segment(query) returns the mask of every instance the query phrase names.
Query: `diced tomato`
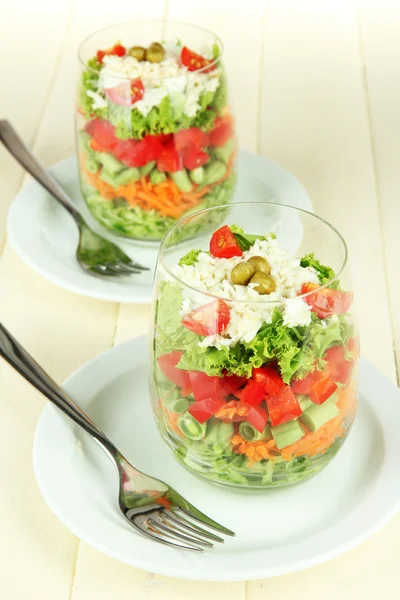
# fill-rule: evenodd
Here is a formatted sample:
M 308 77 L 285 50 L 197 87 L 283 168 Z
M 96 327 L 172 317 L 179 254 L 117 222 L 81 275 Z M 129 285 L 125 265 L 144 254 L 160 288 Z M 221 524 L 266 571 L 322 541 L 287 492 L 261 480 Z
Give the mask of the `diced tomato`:
M 262 407 L 258 406 L 250 406 L 247 414 L 246 421 L 254 427 L 258 432 L 262 433 L 265 427 L 268 420 L 268 414 Z
M 191 127 L 192 128 L 184 129 L 179 131 L 174 134 L 174 143 L 177 150 L 181 150 L 193 147 L 199 149 L 208 145 L 208 135 L 199 128 Z
M 292 390 L 295 394 L 309 394 L 315 382 L 324 376 L 323 372 L 315 370 L 308 374 L 305 378 L 301 379 L 293 380 L 290 385 Z
M 209 398 L 217 397 L 221 398 L 223 397 L 220 389 L 219 388 L 218 377 L 209 376 L 205 373 L 192 371 L 193 372 L 189 372 L 190 381 L 192 389 L 196 402 Z
M 328 377 L 324 377 L 315 382 L 309 394 L 310 399 L 316 404 L 320 405 L 326 401 L 337 389 L 337 385 Z
M 215 69 L 216 65 L 214 61 L 207 59 L 184 46 L 181 52 L 181 61 L 183 65 L 187 67 L 189 71 L 195 71 L 200 69 L 204 69 L 204 72 L 209 72 Z M 208 68 L 206 69 L 203 68 L 208 66 Z
M 184 167 L 190 170 L 203 166 L 210 158 L 208 154 L 202 150 L 193 147 L 188 149 L 183 156 L 183 161 Z
M 209 135 L 209 145 L 214 146 L 224 146 L 228 140 L 232 137 L 233 133 L 233 118 L 229 115 L 225 115 L 216 118 L 214 122 L 214 126 L 212 130 Z
M 167 378 L 170 381 L 176 385 L 181 388 L 190 388 L 190 379 L 188 371 L 183 370 L 175 368 L 184 352 L 176 350 L 168 354 L 164 354 L 158 358 L 158 363 L 162 372 Z
M 113 153 L 121 162 L 130 167 L 138 167 L 146 165 L 147 163 L 157 159 L 163 148 L 162 144 L 158 136 L 147 135 L 141 140 L 118 140 L 118 141 Z
M 254 406 L 258 406 L 264 400 L 266 396 L 265 387 L 263 382 L 258 382 L 251 379 L 246 385 L 242 391 L 240 395 L 241 401 L 250 405 Z
M 102 63 L 105 55 L 111 55 L 124 56 L 126 52 L 126 49 L 120 44 L 115 44 L 113 47 L 107 50 L 98 50 L 96 56 L 100 63 Z
M 319 318 L 323 319 L 335 314 L 342 314 L 348 312 L 353 300 L 353 294 L 350 292 L 344 292 L 330 288 L 318 289 L 318 285 L 310 283 L 305 283 L 302 287 L 301 293 L 304 294 L 317 290 L 304 298 L 305 302 L 310 306 L 312 310 Z
M 269 395 L 276 395 L 280 393 L 281 388 L 285 385 L 280 374 L 277 371 L 270 367 L 265 366 L 260 368 L 254 368 L 252 374 L 253 378 L 256 382 L 263 383 L 265 392 Z
M 346 354 L 346 348 L 343 346 L 333 346 L 327 350 L 324 357 L 327 362 L 326 369 L 329 376 L 333 381 L 346 384 L 350 378 L 352 369 L 354 365 L 354 360 L 346 360 L 345 356 Z
M 222 378 L 219 378 L 219 387 L 223 393 L 224 397 L 231 395 L 231 394 L 237 396 L 240 394 L 239 388 L 240 388 L 247 382 L 247 378 L 234 375 L 226 375 Z
M 183 163 L 182 156 L 177 150 L 174 145 L 173 141 L 171 140 L 163 146 L 159 157 L 157 161 L 157 168 L 162 171 L 173 172 L 180 171 L 183 167 Z
M 274 396 L 267 396 L 266 400 L 268 411 L 272 426 L 276 426 L 282 424 L 295 418 L 302 414 L 302 410 L 296 397 L 289 385 L 284 385 L 280 390 L 278 395 Z
M 118 139 L 115 136 L 114 129 L 113 125 L 109 122 L 105 120 L 101 119 L 94 119 L 88 123 L 85 127 L 85 131 L 91 135 L 94 139 L 96 143 L 107 151 L 112 151 L 116 147 Z
M 226 328 L 230 320 L 230 310 L 227 304 L 222 300 L 215 300 L 194 310 L 181 319 L 184 326 L 198 335 L 205 336 L 222 333 Z
M 221 258 L 230 258 L 236 256 L 242 256 L 243 253 L 232 232 L 228 225 L 226 225 L 214 232 L 210 241 L 210 252 L 214 257 Z
M 188 411 L 199 423 L 204 423 L 212 416 L 225 404 L 224 400 L 217 398 L 208 398 L 194 403 L 189 406 Z

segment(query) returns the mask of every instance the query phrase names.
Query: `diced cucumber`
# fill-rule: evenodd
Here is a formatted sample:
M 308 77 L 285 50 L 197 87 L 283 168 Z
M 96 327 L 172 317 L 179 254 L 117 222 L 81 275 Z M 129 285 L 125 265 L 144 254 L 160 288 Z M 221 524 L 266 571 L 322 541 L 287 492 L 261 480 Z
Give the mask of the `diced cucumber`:
M 227 167 L 223 162 L 219 161 L 214 161 L 205 167 L 205 174 L 204 179 L 201 185 L 204 186 L 209 185 L 215 183 L 225 176 L 227 171 Z
M 304 436 L 305 434 L 301 426 L 296 419 L 275 427 L 271 427 L 271 432 L 273 437 L 275 441 L 276 446 L 280 449 L 284 448 L 296 442 Z
M 189 175 L 192 182 L 198 185 L 202 183 L 204 179 L 205 172 L 203 167 L 198 167 L 194 169 L 190 171 L 189 170 Z
M 97 153 L 97 158 L 109 173 L 113 175 L 125 169 L 127 165 L 125 165 L 117 159 L 111 154 L 102 152 Z
M 239 432 L 242 437 L 248 441 L 268 440 L 272 439 L 271 428 L 268 423 L 264 429 L 261 433 L 253 427 L 250 423 L 242 422 L 239 427 Z
M 132 182 L 138 181 L 140 178 L 140 173 L 138 168 L 126 168 L 122 171 L 115 175 L 115 182 L 119 185 L 125 185 Z
M 339 409 L 334 402 L 329 400 L 321 405 L 314 404 L 308 408 L 299 418 L 312 432 L 316 431 L 326 423 L 333 418 L 337 417 L 340 413 Z
M 110 173 L 103 167 L 101 170 L 100 174 L 100 178 L 105 182 L 112 186 L 112 187 L 117 188 L 118 184 L 115 180 L 114 176 Z
M 186 437 L 193 440 L 198 440 L 203 439 L 206 432 L 207 425 L 206 423 L 200 424 L 190 413 L 186 412 L 179 418 L 178 424 L 179 428 Z
M 296 395 L 298 401 L 303 412 L 309 407 L 313 405 L 314 404 L 308 395 Z
M 87 149 L 87 146 L 89 142 L 90 144 L 91 137 L 86 131 L 82 130 L 80 131 L 79 132 L 79 141 L 82 146 L 86 149 Z
M 224 146 L 214 148 L 214 155 L 225 164 L 229 164 L 228 163 L 235 149 L 236 145 L 234 138 L 230 138 Z
M 164 182 L 167 178 L 165 173 L 156 169 L 154 169 L 150 174 L 150 180 L 153 185 L 158 185 Z
M 100 166 L 99 162 L 93 158 L 89 156 L 86 160 L 86 161 L 85 165 L 87 170 L 91 173 L 95 174 L 99 170 L 99 166 Z
M 191 182 L 185 169 L 181 169 L 183 170 L 168 173 L 171 178 L 177 186 L 182 193 L 188 193 L 192 191 L 193 187 Z
M 139 168 L 140 172 L 140 175 L 144 176 L 144 177 L 148 175 L 156 165 L 156 161 L 152 161 Z

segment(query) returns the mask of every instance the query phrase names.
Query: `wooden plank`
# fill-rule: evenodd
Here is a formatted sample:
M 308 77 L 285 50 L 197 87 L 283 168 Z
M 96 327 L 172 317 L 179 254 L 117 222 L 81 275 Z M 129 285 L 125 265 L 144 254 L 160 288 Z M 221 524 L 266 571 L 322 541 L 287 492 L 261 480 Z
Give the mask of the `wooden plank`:
M 277 161 L 294 173 L 305 184 L 317 212 L 337 227 L 347 240 L 361 334 L 362 352 L 394 381 L 395 374 L 391 329 L 383 256 L 372 151 L 361 69 L 357 21 L 353 4 L 344 0 L 303 0 L 300 4 L 294 0 L 270 0 L 264 37 L 265 41 L 262 116 L 261 132 L 263 154 Z
M 398 74 L 400 66 L 400 38 L 399 34 L 400 14 L 400 5 L 390 0 L 384 0 L 378 3 L 368 1 L 358 2 L 361 39 L 364 64 L 365 83 L 368 94 L 368 108 L 371 120 L 372 138 L 376 164 L 376 173 L 386 260 L 388 286 L 391 303 L 391 312 L 398 365 L 400 358 L 400 312 L 398 308 L 398 300 L 400 292 L 399 270 L 400 238 L 398 233 L 400 220 L 400 204 L 398 199 L 400 184 L 399 159 L 400 153 L 400 121 L 399 117 L 400 95 L 400 84 Z
M 24 0 L 16 0 L 7 4 L 7 10 L 3 10 L 0 22 L 0 64 L 1 80 L 0 117 L 9 119 L 28 143 L 32 145 L 35 140 L 41 116 L 45 108 L 48 92 L 57 66 L 61 44 L 66 32 L 71 4 L 71 0 L 59 0 L 55 3 L 50 3 L 46 0 L 38 0 L 33 3 L 28 3 Z M 5 217 L 12 199 L 22 184 L 23 174 L 12 157 L 1 146 L 0 151 L 0 236 L 0 254 L 4 246 L 5 238 Z

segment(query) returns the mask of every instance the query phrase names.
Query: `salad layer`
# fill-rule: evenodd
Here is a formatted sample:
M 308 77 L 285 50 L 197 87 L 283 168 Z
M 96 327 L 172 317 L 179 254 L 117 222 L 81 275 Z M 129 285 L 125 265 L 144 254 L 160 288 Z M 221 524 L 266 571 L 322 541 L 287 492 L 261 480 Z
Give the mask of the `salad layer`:
M 281 247 L 272 233 L 264 237 L 248 235 L 236 226 L 223 226 L 212 235 L 209 252 L 193 249 L 171 270 L 177 279 L 167 276 L 159 284 L 155 326 L 153 390 L 156 419 L 165 441 L 187 468 L 218 483 L 249 487 L 265 487 L 287 485 L 311 476 L 323 468 L 333 457 L 345 439 L 355 414 L 357 398 L 358 341 L 351 312 L 352 294 L 342 289 L 331 268 L 320 263 L 312 254 L 294 259 Z
M 233 195 L 234 167 L 236 148 L 232 118 L 227 107 L 226 81 L 216 45 L 208 54 L 200 55 L 179 44 L 151 44 L 147 49 L 136 46 L 127 49 L 118 43 L 107 50 L 100 50 L 88 63 L 80 84 L 78 113 L 80 168 L 83 194 L 92 213 L 103 225 L 127 237 L 150 239 L 159 239 L 177 219 L 196 209 L 228 203 Z

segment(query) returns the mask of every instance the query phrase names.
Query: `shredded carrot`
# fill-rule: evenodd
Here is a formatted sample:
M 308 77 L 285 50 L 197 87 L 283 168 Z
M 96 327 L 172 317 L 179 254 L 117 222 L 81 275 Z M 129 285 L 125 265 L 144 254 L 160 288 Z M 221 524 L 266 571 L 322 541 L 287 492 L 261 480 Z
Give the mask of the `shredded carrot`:
M 103 198 L 109 200 L 116 198 L 124 198 L 130 206 L 134 207 L 138 206 L 146 210 L 156 210 L 166 217 L 179 218 L 184 212 L 200 203 L 202 197 L 208 193 L 212 188 L 207 186 L 199 189 L 199 185 L 190 193 L 183 194 L 172 180 L 168 179 L 159 185 L 152 185 L 148 177 L 142 176 L 138 182 L 133 182 L 115 188 L 102 180 L 99 171 L 96 173 L 90 173 L 85 167 L 85 158 L 82 154 L 81 161 L 81 167 L 89 184 L 97 189 Z M 215 185 L 223 182 L 231 174 L 233 161 L 228 168 L 226 175 Z M 97 149 L 96 143 L 92 139 L 91 144 L 94 150 Z

